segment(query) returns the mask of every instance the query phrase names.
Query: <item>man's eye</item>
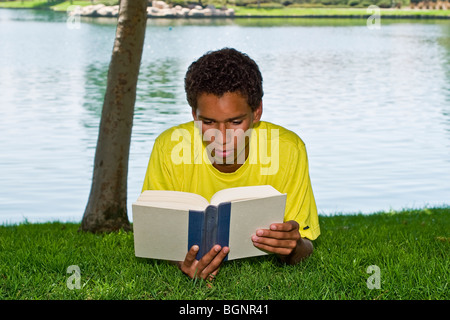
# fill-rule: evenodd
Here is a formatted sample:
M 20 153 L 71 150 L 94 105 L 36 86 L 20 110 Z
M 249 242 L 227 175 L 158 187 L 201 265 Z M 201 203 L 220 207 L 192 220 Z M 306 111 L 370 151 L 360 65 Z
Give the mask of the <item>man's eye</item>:
M 232 121 L 233 126 L 234 125 L 238 125 L 242 123 L 242 120 L 234 120 L 236 121 Z
M 208 125 L 212 124 L 212 121 L 208 120 L 203 120 L 203 122 L 202 120 L 203 124 Z

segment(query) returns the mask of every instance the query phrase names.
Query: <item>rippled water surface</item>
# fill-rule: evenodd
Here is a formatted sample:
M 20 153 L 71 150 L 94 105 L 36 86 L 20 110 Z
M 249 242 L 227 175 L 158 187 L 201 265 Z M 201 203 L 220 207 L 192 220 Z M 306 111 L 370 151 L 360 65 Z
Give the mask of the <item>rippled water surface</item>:
M 320 214 L 364 212 L 450 204 L 450 26 L 447 21 L 382 21 L 380 30 L 368 30 L 365 20 L 319 20 L 237 19 L 212 21 L 149 20 L 139 82 L 129 167 L 129 209 L 139 193 L 154 139 L 163 129 L 191 119 L 183 88 L 183 79 L 187 66 L 206 51 L 229 46 L 244 51 L 258 62 L 264 77 L 264 120 L 280 124 L 298 133 L 307 145 L 312 183 Z M 68 28 L 65 15 L 50 12 L 0 9 L 0 223 L 54 220 L 81 221 L 90 189 L 93 159 L 108 68 L 116 27 L 111 20 L 82 20 L 79 29 Z

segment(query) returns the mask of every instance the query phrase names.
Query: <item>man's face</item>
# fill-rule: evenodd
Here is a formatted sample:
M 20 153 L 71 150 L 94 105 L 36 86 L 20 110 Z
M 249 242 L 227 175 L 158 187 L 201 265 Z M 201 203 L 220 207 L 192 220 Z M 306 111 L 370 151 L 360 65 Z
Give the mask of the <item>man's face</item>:
M 205 143 L 211 152 L 213 165 L 220 171 L 225 172 L 233 172 L 239 168 L 245 160 L 248 154 L 248 139 L 246 139 L 244 133 L 256 123 L 260 120 L 262 112 L 262 104 L 253 112 L 251 108 L 244 97 L 238 93 L 226 93 L 222 96 L 218 97 L 212 94 L 202 94 L 198 97 L 197 104 L 197 109 L 192 111 L 193 116 L 195 121 L 201 121 L 202 136 Z

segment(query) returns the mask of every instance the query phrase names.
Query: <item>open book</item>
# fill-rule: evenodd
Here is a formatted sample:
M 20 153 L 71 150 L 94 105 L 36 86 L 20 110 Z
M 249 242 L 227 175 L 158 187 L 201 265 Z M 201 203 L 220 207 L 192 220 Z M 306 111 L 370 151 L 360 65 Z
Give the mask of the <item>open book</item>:
M 283 222 L 286 199 L 286 195 L 279 192 L 270 185 L 259 186 L 241 187 L 225 189 L 218 192 L 212 197 L 210 203 L 200 195 L 185 192 L 150 190 L 144 191 L 132 205 L 135 255 L 139 257 L 178 261 L 183 261 L 190 247 L 196 243 L 200 249 L 197 255 L 198 260 L 216 244 L 231 248 L 226 260 L 262 255 L 267 253 L 253 246 L 251 237 L 259 228 L 268 229 L 271 223 L 278 223 Z

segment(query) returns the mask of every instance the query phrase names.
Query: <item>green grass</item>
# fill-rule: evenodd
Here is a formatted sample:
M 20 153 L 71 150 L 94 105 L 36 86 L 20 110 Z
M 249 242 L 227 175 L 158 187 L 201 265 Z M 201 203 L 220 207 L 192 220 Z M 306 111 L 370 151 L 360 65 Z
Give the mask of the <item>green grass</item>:
M 134 257 L 133 234 L 124 232 L 104 234 L 94 234 L 78 232 L 79 225 L 74 223 L 21 224 L 0 226 L 0 300 L 38 299 L 43 300 L 77 299 L 92 300 L 115 299 L 176 300 L 183 299 L 202 300 L 207 299 L 240 300 L 341 299 L 436 299 L 440 300 L 449 299 L 450 208 L 432 208 L 428 209 L 366 215 L 341 215 L 320 217 L 322 235 L 314 242 L 315 250 L 312 256 L 296 266 L 283 265 L 273 256 L 259 257 L 226 262 L 222 267 L 215 281 L 208 287 L 203 280 L 191 280 L 169 262 L 138 258 Z M 367 280 L 372 274 L 367 273 L 367 268 L 373 264 L 380 268 L 381 289 L 368 289 Z M 73 280 L 73 273 L 67 273 L 67 267 L 77 265 L 80 269 L 80 289 L 68 289 L 67 280 Z
M 332 17 L 347 16 L 370 16 L 376 12 L 371 11 L 367 12 L 367 8 L 291 8 L 287 7 L 278 9 L 256 8 L 234 7 L 236 16 L 287 16 L 285 17 L 294 16 L 328 16 Z M 387 17 L 410 16 L 418 17 L 419 16 L 438 16 L 440 17 L 445 16 L 450 17 L 450 10 L 420 10 L 398 9 L 380 9 L 380 17 Z
M 72 3 L 69 2 L 71 1 L 66 1 L 52 6 L 51 5 L 51 9 L 57 11 L 67 11 L 67 9 L 71 6 L 81 6 L 81 7 L 85 6 L 92 5 L 92 2 L 90 1 L 72 1 Z
M 44 6 L 48 6 L 48 5 L 47 1 L 38 1 L 34 0 L 32 1 L 12 1 L 0 2 L 0 7 L 3 8 L 39 8 Z
M 50 2 L 46 0 L 42 1 L 43 0 L 26 0 L 24 1 L 18 0 L 16 1 L 12 1 L 0 2 L 0 8 L 7 8 L 40 9 L 52 9 L 56 11 L 66 11 L 69 6 L 74 5 L 79 6 L 83 6 L 92 5 L 92 2 L 88 0 L 84 1 L 80 1 L 76 0 L 72 1 L 54 1 Z M 95 4 L 99 3 L 103 3 L 107 4 L 112 1 L 104 0 L 106 1 L 96 1 Z

